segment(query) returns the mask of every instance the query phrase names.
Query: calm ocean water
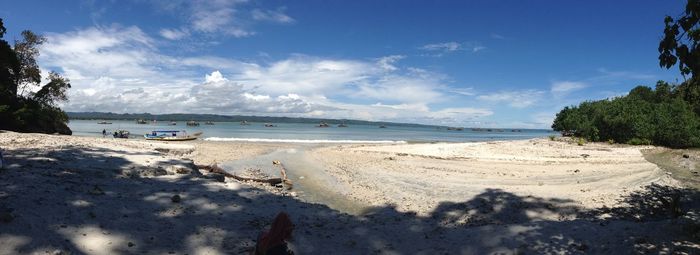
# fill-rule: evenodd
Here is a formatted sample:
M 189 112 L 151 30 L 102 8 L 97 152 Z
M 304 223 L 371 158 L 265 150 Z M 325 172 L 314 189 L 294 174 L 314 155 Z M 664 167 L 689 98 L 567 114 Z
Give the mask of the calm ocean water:
M 242 125 L 236 122 L 215 122 L 215 125 L 206 125 L 202 121 L 200 126 L 193 127 L 187 126 L 183 120 L 172 127 L 167 121 L 147 124 L 138 124 L 134 121 L 125 121 L 113 120 L 111 124 L 98 124 L 98 120 L 71 120 L 69 126 L 72 130 L 74 135 L 87 136 L 101 136 L 103 128 L 110 134 L 116 130 L 121 129 L 130 131 L 132 138 L 142 138 L 144 134 L 149 133 L 154 130 L 184 130 L 188 133 L 203 132 L 202 138 L 209 140 L 256 141 L 310 143 L 355 142 L 362 143 L 373 142 L 377 143 L 392 142 L 460 142 L 494 140 L 503 140 L 526 139 L 537 137 L 545 137 L 554 133 L 548 130 L 518 129 L 522 132 L 514 132 L 510 129 L 504 129 L 500 132 L 495 129 L 491 132 L 483 131 L 473 131 L 467 128 L 462 131 L 448 130 L 444 128 L 428 127 L 420 127 L 388 126 L 382 129 L 375 125 L 349 125 L 349 127 L 338 127 L 334 124 L 324 129 L 310 123 L 273 123 L 277 127 L 264 127 L 264 123 L 250 123 L 250 125 Z

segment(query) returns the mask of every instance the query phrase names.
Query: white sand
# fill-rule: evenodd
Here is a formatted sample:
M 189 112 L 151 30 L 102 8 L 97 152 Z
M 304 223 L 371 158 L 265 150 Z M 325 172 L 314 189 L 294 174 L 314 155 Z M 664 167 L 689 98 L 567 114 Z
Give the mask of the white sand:
M 193 163 L 202 164 L 248 158 L 288 145 L 214 142 L 172 143 L 1 132 L 0 145 L 5 157 L 5 169 L 0 171 L 0 254 L 247 254 L 253 239 L 279 211 L 288 211 L 297 227 L 291 245 L 298 254 L 581 254 L 661 253 L 696 254 L 700 251 L 695 239 L 686 235 L 686 227 L 697 223 L 696 219 L 684 216 L 676 219 L 646 213 L 655 210 L 644 203 L 635 204 L 646 211 L 600 209 L 601 205 L 626 206 L 618 200 L 652 182 L 675 185 L 658 168 L 640 158 L 639 148 L 596 145 L 577 146 L 540 140 L 469 144 L 429 144 L 386 146 L 365 146 L 349 145 L 320 148 L 309 155 L 322 163 L 325 174 L 338 178 L 348 191 L 347 198 L 378 206 L 366 215 L 356 216 L 343 213 L 322 205 L 305 202 L 288 191 L 264 185 L 231 181 L 219 182 L 212 176 L 193 171 Z M 173 195 L 181 196 L 181 202 L 172 202 Z M 585 160 L 580 154 L 590 154 Z M 338 187 L 327 187 L 330 192 Z
M 368 201 L 371 205 L 396 204 L 400 211 L 415 211 L 421 214 L 431 213 L 442 201 L 461 202 L 489 189 L 498 189 L 521 196 L 534 196 L 546 198 L 557 198 L 570 200 L 572 204 L 586 208 L 617 205 L 620 198 L 652 183 L 675 185 L 674 181 L 665 172 L 643 158 L 639 147 L 616 147 L 599 144 L 591 144 L 584 146 L 540 139 L 497 142 L 419 144 L 379 146 L 350 146 L 323 148 L 315 152 L 316 159 L 327 166 L 326 172 L 343 181 L 351 190 L 347 195 L 359 201 Z

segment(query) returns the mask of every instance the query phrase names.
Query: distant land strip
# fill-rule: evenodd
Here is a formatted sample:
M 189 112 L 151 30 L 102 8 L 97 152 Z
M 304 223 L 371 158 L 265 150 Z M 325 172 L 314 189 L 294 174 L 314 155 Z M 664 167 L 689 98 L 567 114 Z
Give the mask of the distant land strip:
M 260 116 L 228 115 L 206 114 L 183 114 L 179 113 L 173 114 L 128 113 L 94 112 L 67 112 L 69 119 L 82 120 L 137 120 L 141 119 L 145 120 L 170 121 L 202 121 L 225 122 L 238 122 L 245 121 L 249 122 L 290 123 L 313 123 L 317 124 L 321 122 L 326 122 L 330 124 L 337 124 L 344 123 L 348 125 L 381 125 L 392 126 L 415 127 L 433 127 L 435 128 L 447 126 L 418 124 L 410 123 L 381 122 L 346 119 L 312 118 L 292 117 Z

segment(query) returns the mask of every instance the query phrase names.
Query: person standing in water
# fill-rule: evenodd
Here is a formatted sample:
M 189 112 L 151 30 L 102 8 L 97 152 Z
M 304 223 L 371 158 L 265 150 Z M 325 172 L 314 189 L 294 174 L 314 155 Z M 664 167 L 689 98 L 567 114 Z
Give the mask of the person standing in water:
M 291 255 L 295 254 L 288 248 L 286 241 L 291 239 L 294 226 L 290 219 L 288 214 L 284 212 L 280 212 L 275 218 L 269 230 L 260 234 L 257 239 L 255 248 L 252 254 L 257 255 Z
M 106 138 L 107 131 L 106 133 L 106 129 L 103 129 L 102 134 L 104 139 L 105 136 Z

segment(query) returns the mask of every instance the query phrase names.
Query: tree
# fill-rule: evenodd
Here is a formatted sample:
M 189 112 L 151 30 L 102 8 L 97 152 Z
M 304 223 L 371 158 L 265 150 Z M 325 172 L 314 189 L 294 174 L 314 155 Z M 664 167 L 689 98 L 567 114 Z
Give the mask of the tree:
M 38 92 L 34 94 L 33 99 L 38 102 L 42 103 L 46 105 L 52 105 L 59 101 L 66 101 L 67 97 L 66 92 L 71 86 L 68 79 L 60 76 L 58 73 L 52 71 L 49 74 L 49 82 L 41 88 Z
M 41 72 L 37 63 L 36 59 L 39 55 L 39 51 L 38 47 L 46 41 L 45 37 L 36 34 L 28 30 L 26 30 L 21 33 L 23 40 L 15 42 L 14 49 L 15 52 L 20 65 L 20 73 L 14 78 L 18 88 L 17 94 L 24 95 L 26 89 L 35 86 L 39 86 L 41 81 Z
M 22 32 L 22 41 L 16 41 L 13 48 L 9 43 L 3 39 L 6 30 L 2 19 L 0 19 L 0 121 L 0 128 L 15 131 L 72 134 L 66 123 L 68 120 L 67 115 L 61 109 L 56 106 L 57 102 L 67 100 L 66 92 L 71 86 L 69 80 L 54 72 L 49 72 L 48 83 L 41 87 L 41 72 L 36 59 L 39 55 L 39 46 L 47 41 L 44 37 L 27 30 Z M 31 92 L 38 88 L 36 93 Z
M 679 18 L 674 20 L 671 16 L 666 16 L 664 20 L 665 25 L 663 38 L 659 44 L 659 62 L 661 67 L 668 68 L 678 64 L 680 71 L 683 76 L 690 75 L 695 78 L 700 71 L 700 10 L 700 0 L 688 0 L 686 5 L 684 14 Z

